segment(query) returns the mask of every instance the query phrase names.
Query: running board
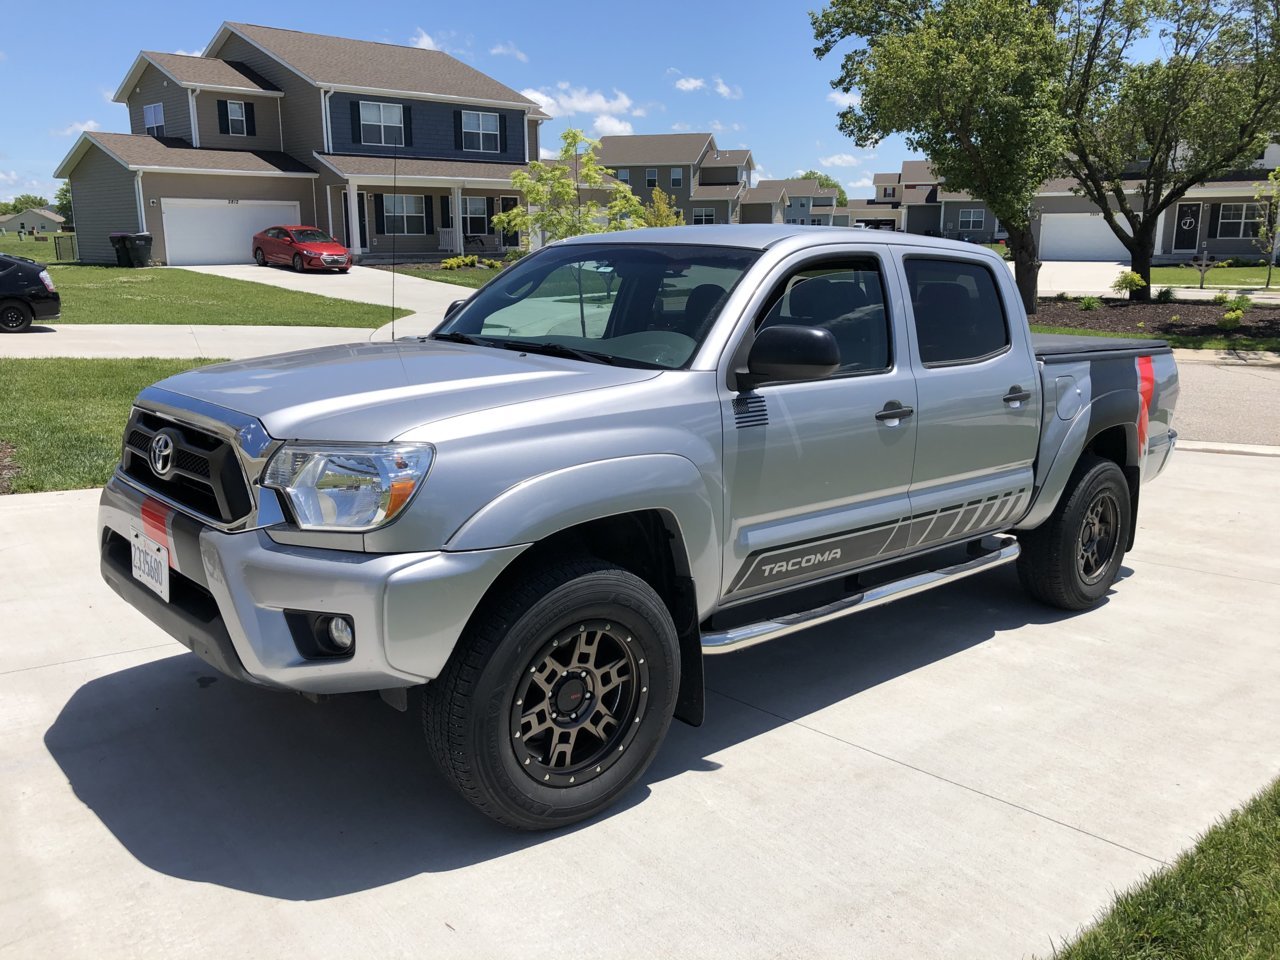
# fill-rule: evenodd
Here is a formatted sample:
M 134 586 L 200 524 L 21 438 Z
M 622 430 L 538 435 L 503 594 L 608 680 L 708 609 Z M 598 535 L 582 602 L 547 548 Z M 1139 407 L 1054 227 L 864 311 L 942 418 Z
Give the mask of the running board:
M 883 584 L 818 608 L 720 631 L 704 632 L 700 638 L 704 653 L 717 653 L 739 649 L 822 624 L 1000 566 L 1016 560 L 1021 550 L 1015 538 L 1006 536 L 986 538 L 995 542 L 990 551 L 961 563 Z

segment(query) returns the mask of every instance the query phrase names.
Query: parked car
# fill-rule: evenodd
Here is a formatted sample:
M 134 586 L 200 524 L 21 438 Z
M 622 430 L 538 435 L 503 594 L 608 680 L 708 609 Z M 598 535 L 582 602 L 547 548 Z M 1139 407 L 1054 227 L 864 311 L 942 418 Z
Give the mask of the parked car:
M 44 264 L 16 255 L 0 254 L 0 332 L 11 333 L 26 331 L 35 320 L 54 320 L 60 316 L 60 296 Z
M 452 786 L 487 815 L 519 829 L 557 827 L 594 815 L 641 777 L 674 719 L 703 721 L 703 656 L 767 641 L 1014 562 L 1030 595 L 1063 610 L 1091 608 L 1110 593 L 1136 532 L 1140 486 L 1162 472 L 1174 447 L 1178 370 L 1164 341 L 1032 335 L 1010 271 L 985 247 L 898 233 L 777 225 L 640 229 L 552 243 L 509 267 L 450 313 L 431 336 L 330 347 L 196 369 L 142 390 L 124 429 L 123 459 L 101 496 L 97 535 L 103 575 L 114 591 L 214 667 L 239 681 L 314 695 L 376 690 L 393 706 L 418 709 L 429 751 Z
M 253 258 L 260 267 L 272 264 L 289 265 L 297 272 L 313 269 L 335 269 L 341 273 L 347 273 L 352 263 L 351 257 L 345 246 L 317 227 L 297 225 L 289 226 L 282 225 L 270 227 L 254 235 L 252 245 Z

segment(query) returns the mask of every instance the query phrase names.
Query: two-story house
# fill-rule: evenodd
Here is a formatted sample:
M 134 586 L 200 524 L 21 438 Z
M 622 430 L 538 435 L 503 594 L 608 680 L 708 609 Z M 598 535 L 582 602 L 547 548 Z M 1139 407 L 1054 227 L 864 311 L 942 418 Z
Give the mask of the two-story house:
M 601 137 L 600 161 L 613 172 L 616 179 L 628 184 L 641 202 L 650 203 L 655 187 L 672 197 L 673 205 L 682 211 L 687 224 L 723 224 L 737 221 L 742 198 L 751 180 L 754 164 L 750 149 L 719 150 L 711 133 L 676 133 L 672 134 L 612 136 Z
M 490 217 L 518 203 L 509 176 L 538 154 L 538 127 L 547 116 L 530 99 L 443 52 L 230 22 L 223 24 L 200 57 L 144 52 L 138 56 L 113 98 L 128 106 L 131 133 L 83 133 L 54 175 L 70 180 L 81 260 L 113 263 L 109 232 L 151 232 L 154 259 L 171 264 L 248 262 L 252 233 L 272 224 L 315 223 L 343 241 L 355 254 L 370 257 L 456 251 L 513 247 L 520 238 L 495 234 Z
M 784 223 L 832 226 L 839 192 L 833 187 L 823 187 L 814 179 L 790 179 L 776 181 L 761 180 L 757 187 L 773 187 L 774 183 L 783 189 L 786 199 L 782 211 Z

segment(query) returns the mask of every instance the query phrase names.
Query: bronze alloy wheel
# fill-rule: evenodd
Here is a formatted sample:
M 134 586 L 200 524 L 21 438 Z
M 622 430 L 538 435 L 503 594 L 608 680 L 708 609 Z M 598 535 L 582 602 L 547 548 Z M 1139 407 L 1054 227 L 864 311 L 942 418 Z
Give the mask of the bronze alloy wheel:
M 1080 531 L 1077 558 L 1077 570 L 1083 582 L 1092 585 L 1100 581 L 1107 572 L 1111 560 L 1116 550 L 1119 521 L 1119 507 L 1115 497 L 1110 491 L 1104 489 L 1097 493 L 1086 509 Z

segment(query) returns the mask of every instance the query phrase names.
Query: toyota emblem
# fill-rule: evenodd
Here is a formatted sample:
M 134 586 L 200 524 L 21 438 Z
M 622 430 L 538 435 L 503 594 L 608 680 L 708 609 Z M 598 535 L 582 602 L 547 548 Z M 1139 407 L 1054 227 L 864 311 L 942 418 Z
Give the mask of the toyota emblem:
M 149 462 L 154 473 L 161 478 L 167 478 L 173 466 L 174 440 L 170 434 L 163 432 L 155 434 L 151 442 L 149 452 Z

